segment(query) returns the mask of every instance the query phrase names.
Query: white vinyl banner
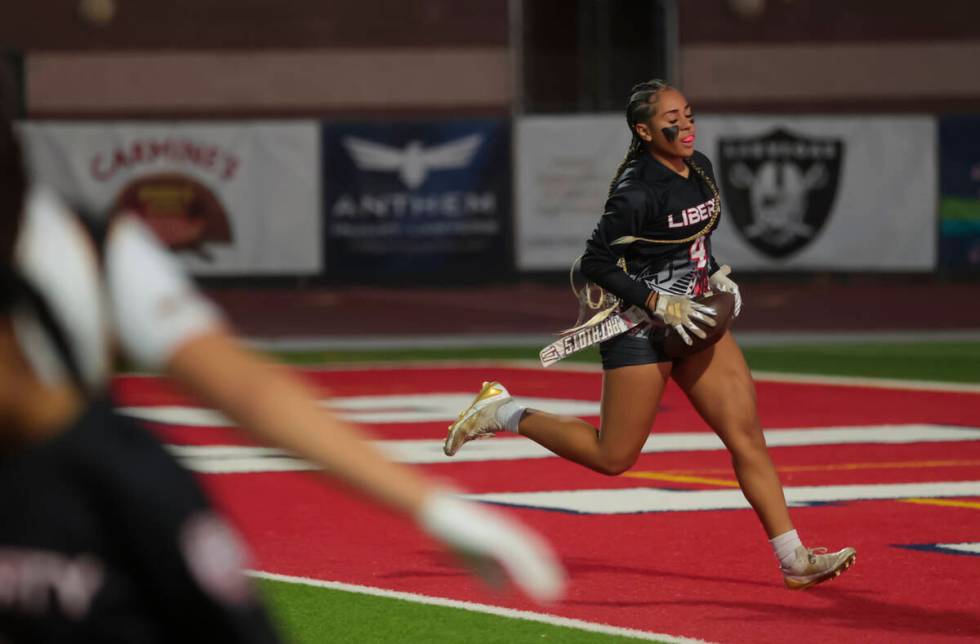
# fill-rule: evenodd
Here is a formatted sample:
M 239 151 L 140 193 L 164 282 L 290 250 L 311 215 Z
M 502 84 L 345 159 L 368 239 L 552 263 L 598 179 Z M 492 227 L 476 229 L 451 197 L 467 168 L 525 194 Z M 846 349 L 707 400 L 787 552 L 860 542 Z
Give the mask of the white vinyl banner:
M 587 116 L 522 116 L 516 121 L 515 250 L 518 271 L 566 269 L 585 250 L 585 244 L 602 212 L 613 173 L 625 155 L 631 137 L 622 115 L 591 115 Z
M 929 271 L 936 266 L 937 161 L 935 119 L 927 116 L 878 116 L 810 117 L 768 116 L 698 116 L 696 147 L 711 159 L 722 194 L 722 223 L 712 238 L 714 257 L 738 270 Z M 621 116 L 597 115 L 589 117 L 530 117 L 518 123 L 517 257 L 520 270 L 563 269 L 582 251 L 601 211 L 608 180 L 624 154 L 629 139 Z
M 175 251 L 187 269 L 197 275 L 246 275 L 313 274 L 322 271 L 322 244 L 319 190 L 320 140 L 318 123 L 310 122 L 217 123 L 85 123 L 37 122 L 24 124 L 22 130 L 34 176 L 58 190 L 72 204 L 104 217 L 121 209 L 136 213 Z

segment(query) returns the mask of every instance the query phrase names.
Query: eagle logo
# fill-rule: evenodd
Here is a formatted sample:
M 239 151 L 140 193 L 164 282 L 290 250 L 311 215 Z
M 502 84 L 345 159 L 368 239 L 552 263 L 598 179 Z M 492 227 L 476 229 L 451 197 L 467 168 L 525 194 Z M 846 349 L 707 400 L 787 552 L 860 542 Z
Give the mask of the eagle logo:
M 410 189 L 416 189 L 422 185 L 431 171 L 465 168 L 470 162 L 485 138 L 480 134 L 473 134 L 426 148 L 420 140 L 410 140 L 404 148 L 394 147 L 351 136 L 343 137 L 342 142 L 359 168 L 371 171 L 398 172 L 399 178 Z

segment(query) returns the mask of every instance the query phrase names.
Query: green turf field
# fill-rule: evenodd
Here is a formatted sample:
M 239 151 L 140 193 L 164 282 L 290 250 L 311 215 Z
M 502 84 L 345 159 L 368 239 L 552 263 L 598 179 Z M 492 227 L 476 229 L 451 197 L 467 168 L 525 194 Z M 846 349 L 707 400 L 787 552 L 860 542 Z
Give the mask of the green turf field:
M 415 642 L 431 644 L 456 644 L 462 642 L 477 642 L 489 644 L 505 644 L 531 642 L 579 644 L 612 644 L 637 641 L 636 639 L 590 632 L 536 622 L 480 613 L 449 607 L 425 605 L 397 599 L 369 596 L 331 589 L 318 588 L 261 578 L 259 586 L 268 606 L 281 624 L 282 634 L 288 641 L 305 643 L 346 642 L 365 644 L 374 643 Z
M 911 344 L 869 343 L 770 346 L 747 347 L 744 351 L 750 367 L 755 370 L 789 373 L 856 376 L 975 383 L 980 382 L 980 342 L 931 342 Z M 280 359 L 295 364 L 317 364 L 409 360 L 537 360 L 537 349 L 514 347 L 478 347 L 463 349 L 394 349 L 367 351 L 316 351 L 275 353 Z M 570 356 L 569 361 L 598 363 L 598 349 L 591 349 Z
M 455 642 L 499 642 L 503 643 L 564 642 L 604 644 L 637 640 L 444 607 L 430 606 L 399 600 L 261 579 L 260 587 L 287 640 L 305 644 L 324 642 L 413 642 L 422 643 Z M 745 355 L 753 370 L 788 373 L 854 376 L 964 383 L 980 383 L 980 343 L 929 342 L 912 344 L 828 344 L 745 348 Z M 537 350 L 531 348 L 501 347 L 458 349 L 412 349 L 360 351 L 279 352 L 276 357 L 293 364 L 317 364 L 398 361 L 537 360 Z M 574 355 L 571 360 L 598 363 L 597 351 L 587 351 Z

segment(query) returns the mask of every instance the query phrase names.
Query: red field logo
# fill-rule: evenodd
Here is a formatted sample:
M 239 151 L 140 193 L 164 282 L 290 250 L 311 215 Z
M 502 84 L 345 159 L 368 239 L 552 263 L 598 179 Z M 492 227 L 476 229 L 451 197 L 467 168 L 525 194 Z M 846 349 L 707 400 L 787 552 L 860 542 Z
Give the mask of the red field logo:
M 231 244 L 232 234 L 228 214 L 216 195 L 202 183 L 188 176 L 175 173 L 168 173 L 145 176 L 135 179 L 124 186 L 116 200 L 114 212 L 126 211 L 139 216 L 167 246 L 174 250 L 189 250 L 209 260 L 209 255 L 204 246 L 206 242 Z

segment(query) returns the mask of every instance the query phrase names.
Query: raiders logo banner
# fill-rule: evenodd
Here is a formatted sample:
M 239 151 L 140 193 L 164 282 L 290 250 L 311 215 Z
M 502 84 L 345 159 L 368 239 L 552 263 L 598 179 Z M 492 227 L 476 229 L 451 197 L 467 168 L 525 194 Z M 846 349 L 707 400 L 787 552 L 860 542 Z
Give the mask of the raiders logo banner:
M 783 129 L 776 129 L 761 137 L 721 138 L 718 145 L 717 165 L 720 184 L 727 199 L 727 213 L 743 239 L 768 257 L 785 258 L 803 248 L 818 236 L 831 213 L 839 184 L 843 142 L 840 138 L 815 138 L 799 136 Z
M 930 271 L 936 266 L 936 215 L 937 193 L 936 124 L 932 116 L 723 116 L 698 114 L 696 148 L 710 158 L 722 196 L 721 222 L 711 241 L 716 260 L 731 264 L 736 270 L 773 271 Z M 564 270 L 580 255 L 600 216 L 611 176 L 626 151 L 630 136 L 621 115 L 527 116 L 517 121 L 517 265 L 521 270 Z
M 322 271 L 318 178 L 319 160 L 318 126 L 315 122 L 267 123 L 70 123 L 41 122 L 25 124 L 22 129 L 32 169 L 39 178 L 60 192 L 73 205 L 93 215 L 108 216 L 122 209 L 137 215 L 172 249 L 190 272 L 200 275 L 310 275 Z
M 847 270 L 928 271 L 936 267 L 936 234 L 937 166 L 935 148 L 936 126 L 933 117 L 795 117 L 761 116 L 757 117 L 708 117 L 698 119 L 697 147 L 711 158 L 722 194 L 722 222 L 712 239 L 715 258 L 742 270 Z

